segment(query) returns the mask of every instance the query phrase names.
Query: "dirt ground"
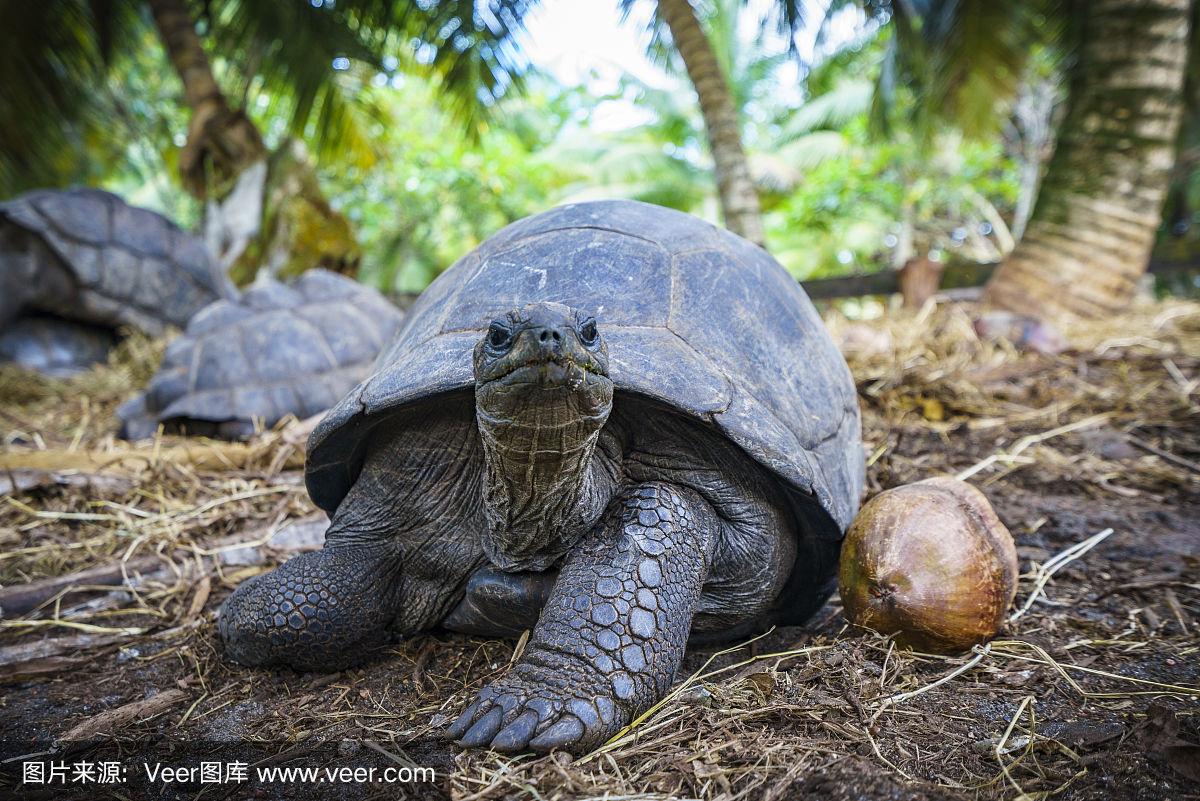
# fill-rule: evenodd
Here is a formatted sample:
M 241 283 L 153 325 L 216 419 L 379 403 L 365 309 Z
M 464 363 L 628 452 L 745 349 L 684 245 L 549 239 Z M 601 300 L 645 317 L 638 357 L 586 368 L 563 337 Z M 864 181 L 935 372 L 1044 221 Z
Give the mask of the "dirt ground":
M 103 368 L 63 383 L 0 369 L 0 683 L 0 790 L 25 798 L 497 798 L 1006 799 L 1200 799 L 1200 304 L 1178 302 L 1140 307 L 1127 318 L 1071 332 L 1074 349 L 1051 357 L 976 337 L 969 307 L 951 304 L 859 324 L 832 314 L 828 324 L 852 363 L 862 399 L 871 492 L 934 475 L 964 473 L 987 494 L 1016 540 L 1023 573 L 1015 608 L 1022 608 L 1042 583 L 1045 589 L 991 645 L 965 655 L 938 657 L 899 650 L 887 637 L 846 627 L 836 597 L 806 627 L 780 630 L 722 651 L 692 650 L 676 693 L 632 730 L 584 759 L 458 751 L 438 733 L 481 685 L 506 670 L 518 644 L 434 632 L 399 643 L 362 668 L 326 675 L 245 669 L 223 660 L 213 624 L 217 607 L 237 583 L 312 545 L 321 528 L 299 478 L 305 425 L 295 422 L 235 447 L 171 439 L 131 449 L 113 440 L 112 408 L 151 372 L 159 345 L 133 338 Z M 142 762 L 189 766 L 203 760 L 270 766 L 424 767 L 436 775 L 407 782 L 196 781 L 144 782 Z M 122 762 L 124 783 L 23 784 L 22 763 Z M 1055 557 L 1082 543 L 1093 546 L 1073 559 Z

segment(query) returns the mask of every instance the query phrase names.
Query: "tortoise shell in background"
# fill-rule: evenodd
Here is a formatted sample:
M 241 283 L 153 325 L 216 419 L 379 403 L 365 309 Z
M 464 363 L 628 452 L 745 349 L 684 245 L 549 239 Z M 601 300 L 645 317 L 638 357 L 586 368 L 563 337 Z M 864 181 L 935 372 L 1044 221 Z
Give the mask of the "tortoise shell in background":
M 303 419 L 326 410 L 369 373 L 376 355 L 398 326 L 404 315 L 374 290 L 326 270 L 308 270 L 290 286 L 268 278 L 249 287 L 238 300 L 219 300 L 194 315 L 183 335 L 168 344 L 161 367 L 143 394 L 129 401 L 118 410 L 123 438 L 136 439 L 152 436 L 160 423 L 171 431 L 229 438 L 248 437 L 259 426 L 270 426 L 289 414 Z
M 115 331 L 105 327 L 65 320 L 59 318 L 34 314 L 21 316 L 0 332 L 0 362 L 14 362 L 25 368 L 56 378 L 66 378 L 105 362 L 109 351 L 116 342 Z
M 157 336 L 169 326 L 183 327 L 198 310 L 220 298 L 234 297 L 237 291 L 210 258 L 200 238 L 184 231 L 159 213 L 129 205 L 112 193 L 88 187 L 63 190 L 36 190 L 0 204 L 0 297 L 0 329 L 23 311 L 41 311 L 64 319 L 113 327 L 128 325 Z

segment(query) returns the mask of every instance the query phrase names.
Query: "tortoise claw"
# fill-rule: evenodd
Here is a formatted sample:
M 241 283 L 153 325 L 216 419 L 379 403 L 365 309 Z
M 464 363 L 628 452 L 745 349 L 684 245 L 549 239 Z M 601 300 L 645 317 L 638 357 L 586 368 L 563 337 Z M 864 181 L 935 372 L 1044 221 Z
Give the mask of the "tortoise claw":
M 538 713 L 532 709 L 527 709 L 511 723 L 500 731 L 493 739 L 491 745 L 493 750 L 508 753 L 517 752 L 527 747 L 541 719 Z
M 459 744 L 465 747 L 478 747 L 488 744 L 500 729 L 503 719 L 503 710 L 497 706 L 492 708 L 476 722 L 459 740 Z
M 466 708 L 444 732 L 445 738 L 453 740 L 458 740 L 466 733 L 474 721 L 476 716 L 480 709 L 483 701 L 476 701 Z
M 572 715 L 566 715 L 540 735 L 529 742 L 530 748 L 540 751 L 548 751 L 555 748 L 564 748 L 572 746 L 580 740 L 585 734 L 585 729 L 582 723 Z

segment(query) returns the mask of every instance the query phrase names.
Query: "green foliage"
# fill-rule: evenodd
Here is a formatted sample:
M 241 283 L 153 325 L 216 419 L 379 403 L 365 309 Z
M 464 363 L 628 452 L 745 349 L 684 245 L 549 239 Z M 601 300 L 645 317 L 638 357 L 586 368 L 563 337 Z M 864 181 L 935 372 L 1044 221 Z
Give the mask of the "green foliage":
M 827 18 L 849 6 L 858 6 L 882 28 L 888 42 L 876 80 L 872 118 L 876 131 L 887 136 L 896 123 L 912 127 L 921 146 L 930 146 L 940 129 L 948 124 L 975 138 L 995 135 L 1024 78 L 1032 54 L 1065 44 L 1069 3 L 1059 0 L 1021 0 L 999 3 L 989 0 L 834 0 L 828 7 Z
M 433 88 L 419 79 L 395 77 L 387 88 L 371 87 L 373 98 L 387 114 L 370 133 L 383 156 L 369 169 L 355 166 L 327 173 L 326 192 L 357 228 L 364 255 L 359 278 L 384 289 L 420 290 L 441 271 L 504 225 L 552 205 L 581 175 L 573 164 L 548 158 L 540 153 L 578 113 L 580 97 L 536 78 L 525 96 L 477 137 L 470 137 L 456 120 L 439 108 Z
M 798 187 L 767 217 L 767 229 L 775 254 L 798 278 L 807 278 L 888 268 L 895 248 L 909 235 L 917 252 L 933 250 L 954 251 L 973 246 L 986 248 L 985 239 L 994 247 L 995 224 L 990 218 L 997 207 L 1009 209 L 1016 198 L 1018 183 L 1015 165 L 1004 155 L 998 143 L 976 143 L 946 134 L 938 141 L 934 158 L 922 158 L 910 135 L 898 135 L 885 143 L 871 138 L 865 113 L 838 130 L 845 145 L 837 154 L 808 169 Z
M 678 86 L 651 86 L 628 76 L 612 95 L 592 96 L 586 88 L 566 88 L 527 68 L 509 37 L 530 1 L 388 3 L 383 0 L 342 0 L 313 9 L 309 0 L 214 0 L 193 5 L 221 87 L 233 105 L 245 107 L 270 147 L 298 135 L 317 153 L 321 189 L 354 224 L 363 253 L 361 278 L 384 289 L 419 290 L 450 264 L 507 223 L 567 200 L 626 196 L 716 218 L 715 190 L 703 123 L 686 77 L 660 38 L 655 46 Z M 903 66 L 890 2 L 867 4 L 872 16 L 859 37 L 804 70 L 797 69 L 788 37 L 761 37 L 764 21 L 739 0 L 697 0 L 696 5 L 733 90 L 773 252 L 799 278 L 890 267 L 909 238 L 916 250 L 996 248 L 996 236 L 979 233 L 1011 210 L 1017 191 L 1017 171 L 997 136 L 965 139 L 930 109 L 975 115 L 965 103 L 1008 89 L 974 85 L 969 68 L 930 93 L 917 80 L 931 61 Z M 4 73 L 34 75 L 28 86 L 0 85 L 0 151 L 28 158 L 0 157 L 0 197 L 34 183 L 97 182 L 194 226 L 200 209 L 174 182 L 175 161 L 188 125 L 179 82 L 167 62 L 141 0 L 46 0 L 0 5 L 0 21 L 21 30 L 50 26 L 0 52 Z M 874 137 L 871 119 L 881 82 L 902 77 L 914 87 L 896 86 L 888 101 L 889 136 Z M 638 109 L 643 121 L 616 131 L 593 122 L 609 104 Z M 917 21 L 904 35 L 924 37 L 957 29 L 943 19 L 940 29 Z M 980 70 L 1004 62 L 1002 53 L 980 53 Z M 29 66 L 39 59 L 55 68 L 47 78 Z M 786 4 L 772 23 L 791 31 Z M 103 26 L 91 9 L 111 9 Z
M 0 50 L 0 153 L 0 197 L 45 183 L 94 179 L 103 170 L 106 160 L 121 149 L 108 135 L 104 99 L 96 97 L 95 87 L 101 84 L 112 53 L 130 41 L 135 19 L 126 5 L 48 0 L 41 2 L 0 2 L 0 30 L 5 32 L 4 46 Z
M 610 197 L 630 198 L 685 211 L 696 211 L 713 196 L 713 180 L 710 168 L 701 156 L 706 142 L 698 108 L 692 99 L 681 93 L 650 86 L 632 76 L 625 76 L 615 94 L 597 98 L 584 98 L 583 112 L 575 124 L 565 127 L 560 136 L 548 146 L 543 156 L 556 163 L 578 165 L 575 181 L 568 187 L 566 200 L 578 201 Z M 645 112 L 650 117 L 646 123 L 615 131 L 596 131 L 588 120 L 607 103 L 627 103 Z
M 924 131 L 916 122 L 917 95 L 909 91 L 892 99 L 895 122 L 888 138 L 878 138 L 871 124 L 877 80 L 892 44 L 888 30 L 876 24 L 807 71 L 807 98 L 797 102 L 781 91 L 789 54 L 786 41 L 771 49 L 756 33 L 759 23 L 735 0 L 714 0 L 696 5 L 740 108 L 744 140 L 765 213 L 769 249 L 800 278 L 889 268 L 900 249 L 966 251 L 975 257 L 995 258 L 1006 243 L 1002 211 L 1010 210 L 1018 193 L 1018 171 L 997 138 L 968 141 L 943 124 Z M 701 120 L 691 92 L 655 89 L 628 78 L 620 96 L 650 113 L 650 121 L 630 129 L 598 136 L 584 131 L 592 150 L 565 150 L 589 166 L 590 196 L 615 193 L 714 217 L 715 201 L 709 158 Z M 682 68 L 658 39 L 659 59 L 685 87 Z
M 382 114 L 364 90 L 364 80 L 399 67 L 434 81 L 459 123 L 478 133 L 495 101 L 517 84 L 524 66 L 511 38 L 531 4 L 525 0 L 447 0 L 435 3 L 380 0 L 183 0 L 198 21 L 198 29 L 226 97 L 235 108 L 243 106 L 264 126 L 269 143 L 290 136 L 304 137 L 324 161 L 345 159 L 364 167 L 378 155 L 366 131 Z M 117 111 L 105 88 L 131 69 L 142 74 L 171 71 L 160 47 L 147 42 L 156 33 L 144 0 L 39 0 L 0 3 L 0 31 L 6 32 L 0 60 L 4 81 L 0 83 L 0 198 L 37 186 L 95 182 L 107 176 L 109 161 L 125 157 L 127 141 L 110 124 Z M 159 63 L 147 73 L 140 59 L 149 46 Z M 135 85 L 119 93 L 123 101 L 134 98 Z M 176 135 L 187 132 L 184 125 L 173 128 Z

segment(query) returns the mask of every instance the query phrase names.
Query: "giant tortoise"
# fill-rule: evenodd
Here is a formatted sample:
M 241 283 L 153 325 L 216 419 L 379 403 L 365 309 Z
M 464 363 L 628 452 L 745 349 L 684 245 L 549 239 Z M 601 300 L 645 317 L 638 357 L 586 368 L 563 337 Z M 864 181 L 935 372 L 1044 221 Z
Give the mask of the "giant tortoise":
M 423 293 L 369 377 L 332 409 L 310 438 L 306 479 L 310 495 L 332 518 L 323 550 L 307 553 L 241 585 L 223 606 L 218 626 L 228 655 L 242 664 L 325 670 L 356 663 L 389 637 L 437 627 L 488 634 L 508 634 L 523 618 L 537 621 L 515 667 L 484 690 L 447 730 L 461 745 L 506 750 L 593 749 L 669 691 L 689 639 L 736 637 L 769 623 L 801 623 L 832 591 L 840 541 L 858 506 L 864 477 L 859 410 L 850 373 L 801 287 L 764 250 L 689 215 L 637 202 L 608 201 L 564 206 L 512 224 L 456 263 Z
M 161 366 L 144 393 L 126 402 L 118 410 L 123 438 L 138 439 L 152 435 L 161 424 L 167 431 L 236 439 L 250 436 L 259 425 L 270 426 L 289 414 L 302 418 L 326 411 L 370 372 L 375 356 L 396 331 L 403 314 L 375 290 L 325 269 L 310 269 L 290 286 L 265 277 L 234 300 L 219 300 L 194 315 L 183 334 L 168 345 Z
M 31 191 L 0 205 L 0 335 L 5 336 L 4 354 L 34 368 L 52 365 L 56 373 L 84 368 L 105 351 L 106 333 L 128 325 L 157 336 L 169 326 L 183 327 L 196 311 L 219 298 L 235 296 L 236 290 L 210 259 L 201 240 L 155 212 L 128 205 L 117 196 L 94 188 Z M 13 325 L 20 317 L 35 316 L 37 321 Z M 58 331 L 49 330 L 61 320 L 83 325 L 62 325 Z

